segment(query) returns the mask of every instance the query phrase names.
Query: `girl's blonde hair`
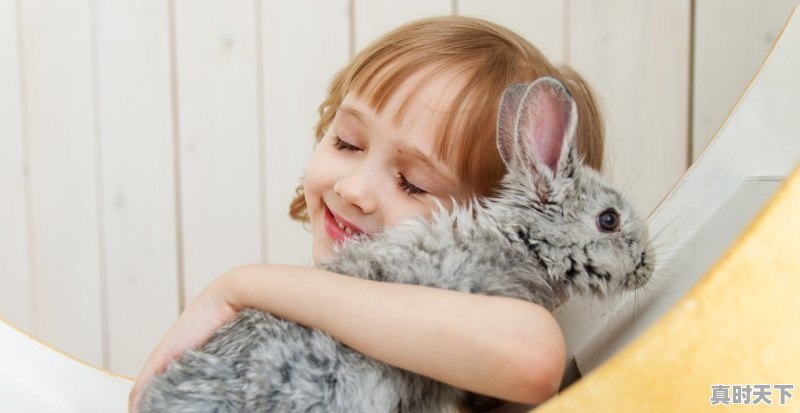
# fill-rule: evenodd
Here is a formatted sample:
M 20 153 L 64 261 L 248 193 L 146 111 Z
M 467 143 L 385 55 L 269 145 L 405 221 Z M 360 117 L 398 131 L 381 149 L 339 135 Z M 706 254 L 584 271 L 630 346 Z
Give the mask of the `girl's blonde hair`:
M 445 16 L 418 20 L 404 25 L 384 35 L 362 51 L 342 70 L 332 78 L 327 99 L 319 106 L 320 118 L 316 126 L 316 141 L 320 141 L 329 127 L 340 104 L 347 93 L 352 92 L 367 99 L 371 107 L 378 113 L 382 111 L 392 95 L 409 77 L 423 69 L 432 69 L 429 79 L 446 70 L 460 76 L 465 80 L 440 127 L 434 147 L 434 156 L 452 168 L 467 189 L 479 196 L 490 195 L 505 172 L 505 167 L 496 148 L 495 138 L 496 116 L 500 98 L 507 86 L 519 82 L 528 83 L 542 76 L 550 76 L 558 79 L 567 86 L 578 106 L 577 145 L 585 163 L 597 170 L 602 168 L 604 127 L 597 103 L 589 86 L 579 74 L 567 66 L 554 67 L 537 48 L 515 33 L 501 26 L 479 19 L 460 16 Z M 290 216 L 295 220 L 308 221 L 307 208 L 301 184 L 290 206 Z M 396 116 L 403 116 L 404 102 Z M 424 84 L 423 80 L 415 86 L 416 90 Z M 405 101 L 415 94 L 413 90 Z

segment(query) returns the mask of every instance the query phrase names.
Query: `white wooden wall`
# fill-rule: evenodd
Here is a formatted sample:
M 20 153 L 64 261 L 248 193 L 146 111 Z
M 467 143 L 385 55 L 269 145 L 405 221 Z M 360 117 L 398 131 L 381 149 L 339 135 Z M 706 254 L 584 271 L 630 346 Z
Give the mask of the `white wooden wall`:
M 287 208 L 313 146 L 312 128 L 329 79 L 352 55 L 384 31 L 416 17 L 453 13 L 483 17 L 504 24 L 526 36 L 554 61 L 571 64 L 588 78 L 600 97 L 608 125 L 606 173 L 624 189 L 644 213 L 649 213 L 710 139 L 753 74 L 796 0 L 406 0 L 170 0 L 0 0 L 0 315 L 76 357 L 123 374 L 133 375 L 183 306 L 216 276 L 237 265 L 255 262 L 310 264 L 310 235 L 287 216 Z

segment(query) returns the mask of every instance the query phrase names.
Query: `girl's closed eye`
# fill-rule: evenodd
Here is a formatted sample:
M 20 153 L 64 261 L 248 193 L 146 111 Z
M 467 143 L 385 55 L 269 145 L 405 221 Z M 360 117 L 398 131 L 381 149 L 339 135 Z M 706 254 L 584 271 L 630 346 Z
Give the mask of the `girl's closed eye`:
M 428 192 L 416 186 L 409 181 L 407 179 L 404 175 L 398 173 L 398 186 L 404 191 L 412 195 L 424 195 L 428 193 Z
M 357 151 L 361 151 L 362 149 L 343 140 L 338 136 L 333 135 L 333 146 L 338 150 Z

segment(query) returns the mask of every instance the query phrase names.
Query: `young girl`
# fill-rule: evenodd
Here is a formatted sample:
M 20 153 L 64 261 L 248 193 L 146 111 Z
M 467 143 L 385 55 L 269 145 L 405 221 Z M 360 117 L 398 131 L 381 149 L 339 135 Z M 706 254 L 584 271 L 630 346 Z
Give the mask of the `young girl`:
M 311 223 L 315 263 L 330 257 L 334 245 L 355 234 L 372 234 L 415 214 L 427 217 L 438 202 L 448 206 L 474 195 L 490 196 L 505 171 L 495 144 L 496 113 L 502 92 L 513 82 L 528 83 L 542 76 L 554 76 L 568 86 L 579 108 L 578 147 L 588 165 L 601 169 L 603 128 L 593 96 L 583 79 L 569 68 L 555 68 L 534 46 L 505 28 L 478 19 L 450 16 L 415 21 L 392 31 L 358 54 L 333 80 L 316 129 L 318 143 L 290 212 L 292 218 Z M 232 320 L 240 308 L 255 308 L 326 332 L 343 343 L 372 358 L 477 393 L 524 403 L 541 403 L 558 391 L 566 361 L 563 335 L 551 314 L 538 305 L 509 298 L 482 296 L 418 286 L 374 282 L 311 268 L 273 265 L 247 265 L 221 275 L 189 305 L 148 359 L 131 394 L 132 407 L 146 381 L 187 349 L 202 345 L 218 327 Z

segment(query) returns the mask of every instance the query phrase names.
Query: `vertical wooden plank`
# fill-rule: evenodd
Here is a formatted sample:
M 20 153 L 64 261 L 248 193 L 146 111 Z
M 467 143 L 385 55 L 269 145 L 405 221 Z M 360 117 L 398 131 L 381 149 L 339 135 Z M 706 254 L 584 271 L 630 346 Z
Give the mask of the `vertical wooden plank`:
M 201 0 L 175 0 L 175 30 L 177 85 L 181 204 L 182 214 L 185 299 L 190 300 L 213 279 L 235 266 L 261 261 L 259 171 L 259 147 L 257 103 L 255 9 L 253 1 Z
M 91 42 L 91 7 L 89 1 L 64 2 L 56 1 L 19 2 L 22 8 L 24 86 L 29 142 L 33 252 L 33 289 L 36 296 L 33 317 L 33 333 L 64 351 L 93 364 L 101 364 L 103 356 L 101 277 L 99 263 L 97 171 Z
M 354 21 L 355 51 L 360 50 L 378 37 L 400 25 L 414 19 L 431 16 L 452 14 L 452 0 L 409 0 L 405 1 L 379 0 L 353 0 L 354 6 Z
M 588 0 L 571 0 L 570 4 L 568 53 L 571 65 L 588 79 L 599 97 L 607 126 L 604 169 L 611 179 L 623 188 L 643 215 L 651 212 L 661 198 L 682 174 L 686 166 L 688 141 L 689 59 L 690 41 L 690 1 L 618 0 L 599 2 Z
M 288 217 L 289 205 L 295 194 L 295 189 L 306 168 L 314 143 L 314 127 L 319 117 L 317 109 L 327 95 L 327 87 L 333 75 L 349 61 L 349 12 L 347 0 L 319 2 L 312 0 L 288 2 L 280 0 L 264 0 L 261 12 L 262 41 L 265 148 L 266 199 L 268 262 L 312 265 L 311 250 L 311 234 Z M 320 39 L 325 39 L 325 45 L 321 46 Z M 307 12 L 311 9 L 316 10 L 311 15 Z
M 696 0 L 695 5 L 695 35 L 692 146 L 692 161 L 699 156 L 720 127 L 760 65 L 794 6 L 800 4 L 800 0 Z
M 98 87 L 102 169 L 102 202 L 104 221 L 109 368 L 117 373 L 135 375 L 178 314 L 178 277 L 177 266 L 172 112 L 171 103 L 169 16 L 168 3 L 158 0 L 136 2 L 104 0 L 96 2 Z
M 22 119 L 17 26 L 17 9 L 15 0 L 1 0 L 0 5 L 0 63 L 0 105 L 0 190 L 3 200 L 0 204 L 0 272 L 0 316 L 26 330 L 31 329 L 31 301 L 28 235 L 25 182 L 24 139 L 22 127 Z
M 476 0 L 458 0 L 457 12 L 461 15 L 477 17 L 498 23 L 514 31 L 524 37 L 540 50 L 554 63 L 561 63 L 564 59 L 564 17 L 566 1 L 560 0 L 498 0 L 494 1 Z

